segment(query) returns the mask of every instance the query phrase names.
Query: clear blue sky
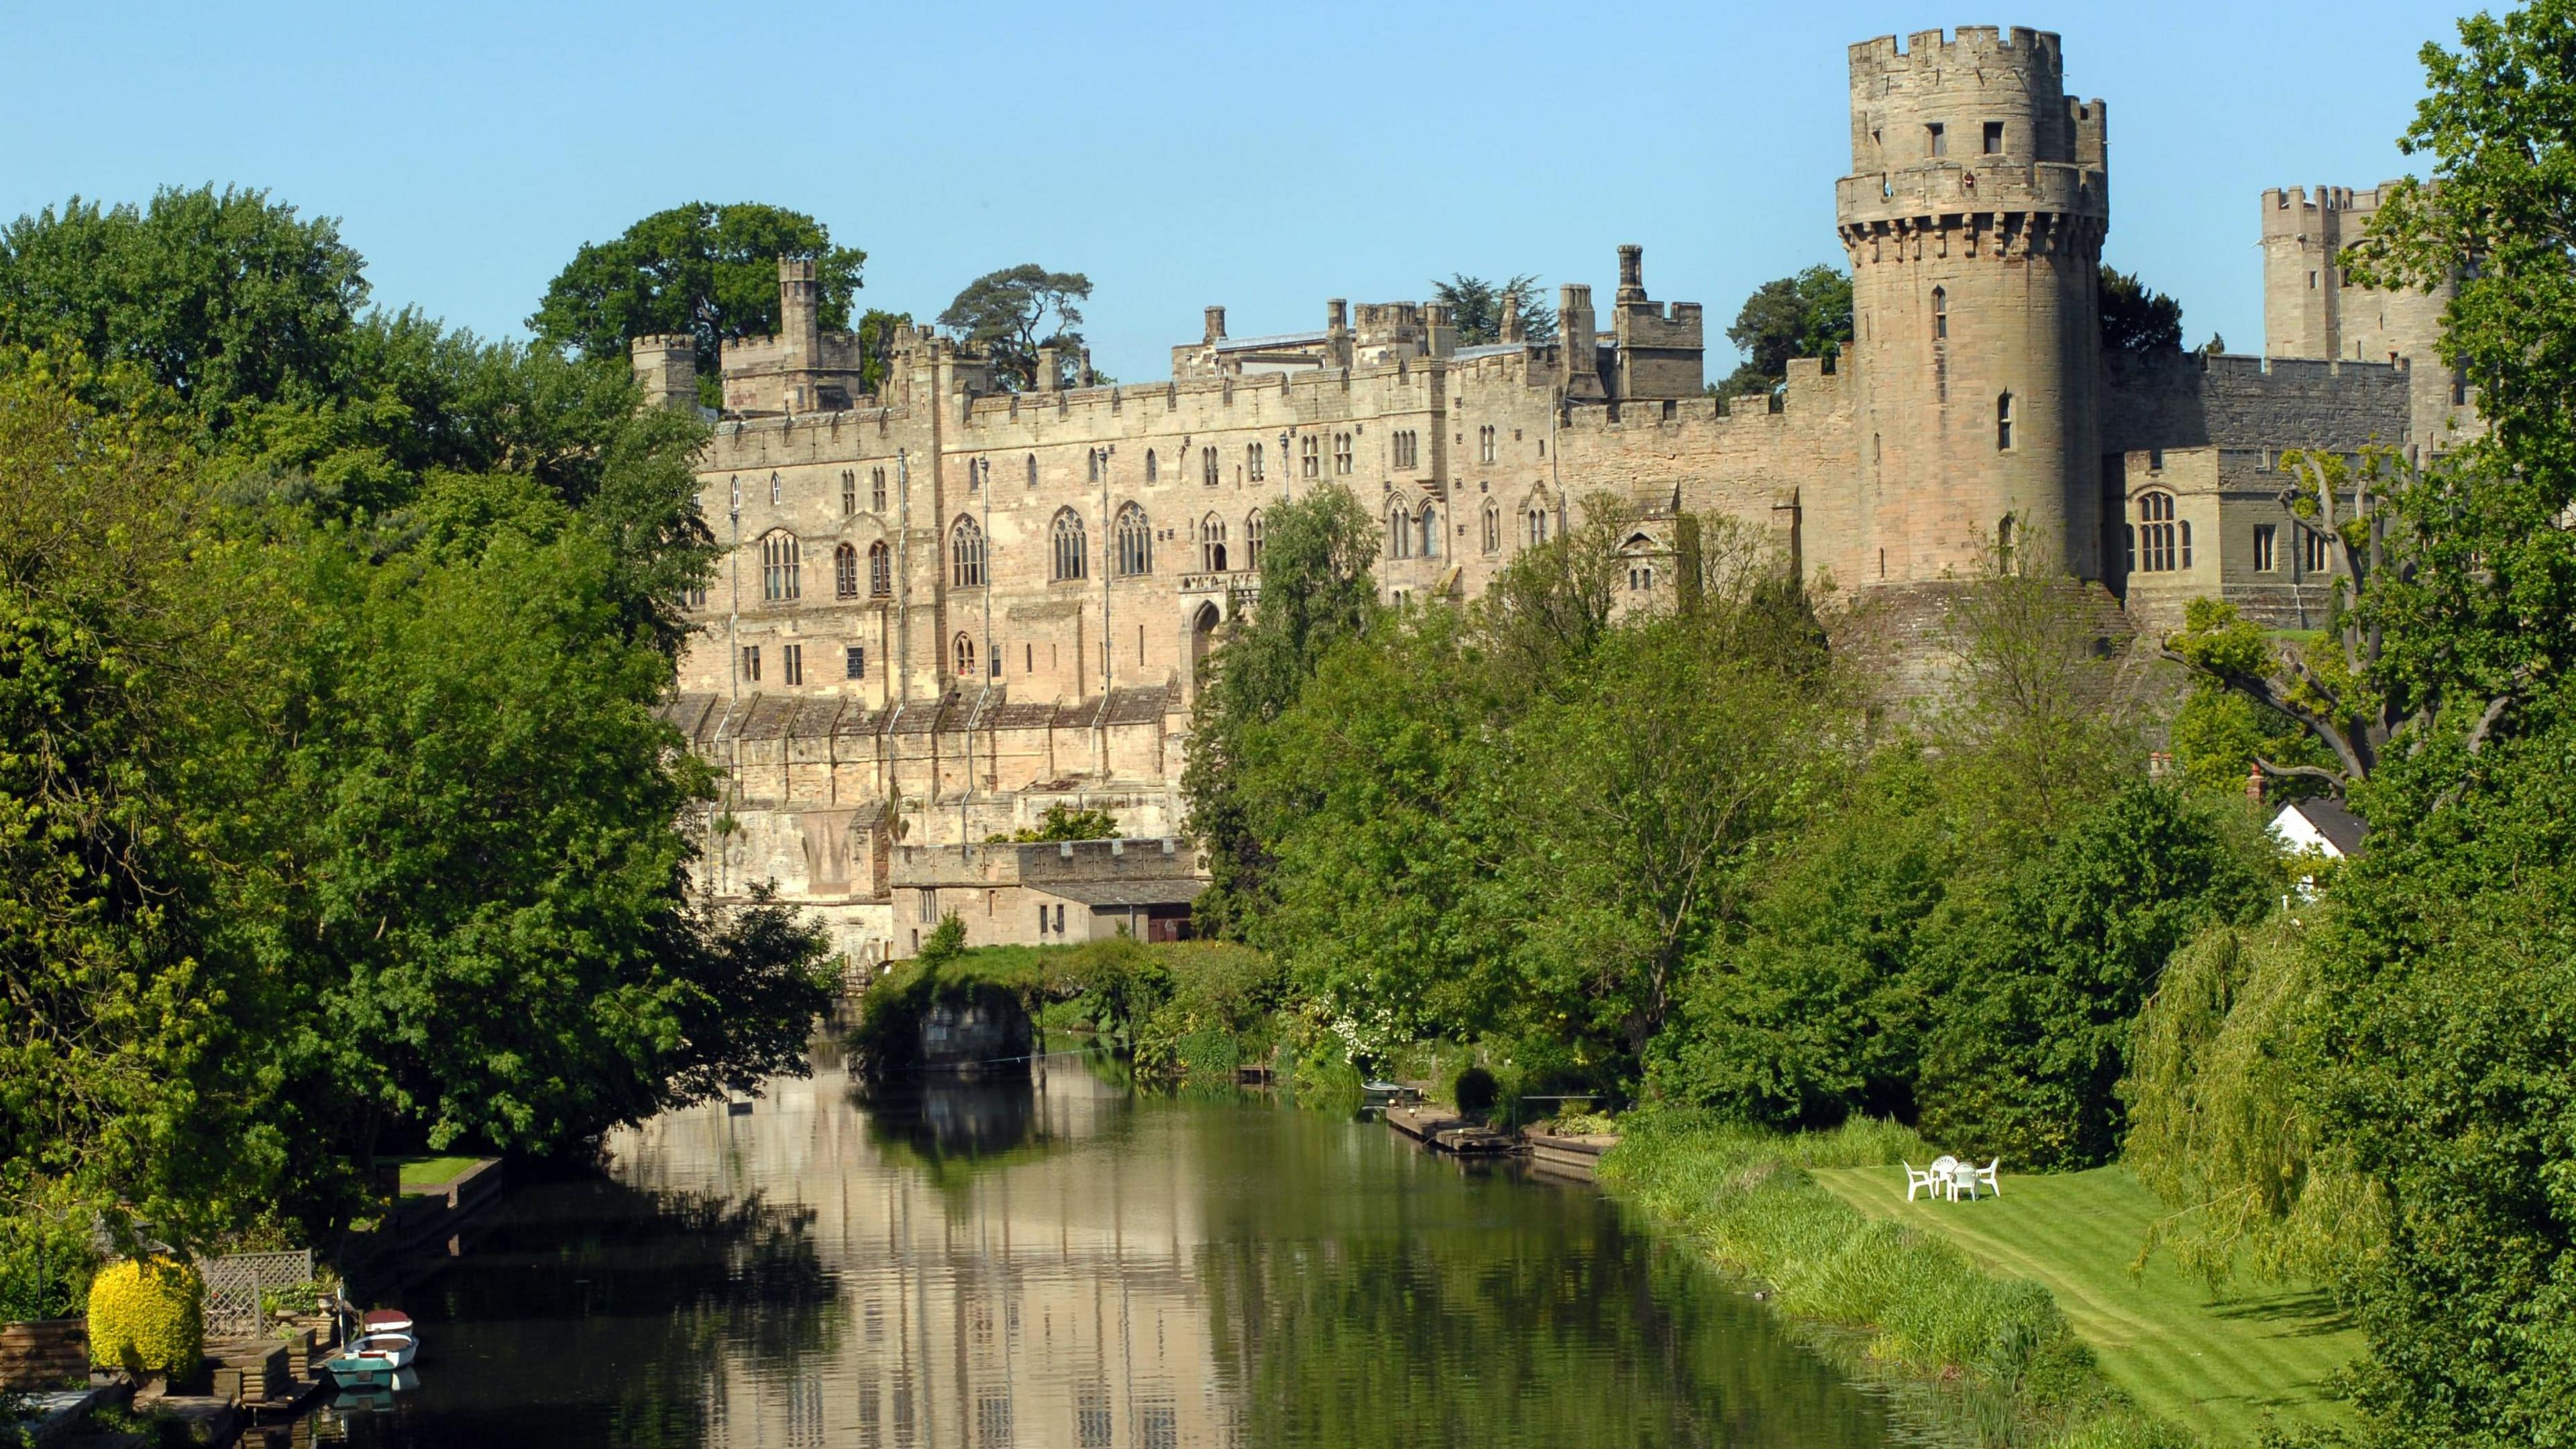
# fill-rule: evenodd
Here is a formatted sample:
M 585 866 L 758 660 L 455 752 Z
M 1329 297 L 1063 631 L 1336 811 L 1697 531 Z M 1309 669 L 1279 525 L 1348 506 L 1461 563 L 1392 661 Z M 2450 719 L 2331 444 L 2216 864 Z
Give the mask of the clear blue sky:
M 770 7 L 694 4 L 104 4 L 12 6 L 0 59 L 0 215 L 15 216 L 71 195 L 141 201 L 160 183 L 247 183 L 342 222 L 384 304 L 411 304 L 489 335 L 512 335 L 575 247 L 685 199 L 768 201 L 809 212 L 869 255 L 862 303 L 931 316 L 973 275 L 1022 260 L 1087 272 L 1097 285 L 1088 327 L 1102 366 L 1129 380 L 1164 376 L 1169 344 L 1197 337 L 1202 305 L 1225 303 L 1236 335 L 1319 326 L 1324 299 L 1408 300 L 1451 271 L 1612 284 L 1616 243 L 1644 243 L 1650 293 L 1705 302 L 1721 324 L 1755 284 L 1812 262 L 1835 260 L 1830 187 L 1847 166 L 1846 43 L 1956 23 L 2027 24 L 2063 33 L 2069 89 L 2109 102 L 2113 210 L 2108 259 L 2182 299 L 2191 343 L 2218 329 L 2238 351 L 2260 347 L 2256 198 L 2269 184 L 2370 184 L 2407 168 L 2394 144 L 2421 89 L 2420 44 L 2454 38 L 2452 4 L 2290 0 L 2044 6 L 1987 13 L 1917 3 L 1428 6 L 1322 3 Z

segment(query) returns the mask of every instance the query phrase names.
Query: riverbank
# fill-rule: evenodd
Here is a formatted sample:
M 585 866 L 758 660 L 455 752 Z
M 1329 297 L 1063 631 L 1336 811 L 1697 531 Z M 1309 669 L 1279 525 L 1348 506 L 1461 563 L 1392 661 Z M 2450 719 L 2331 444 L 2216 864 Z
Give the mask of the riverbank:
M 1600 1180 L 1731 1272 L 1756 1280 L 1773 1309 L 1812 1329 L 1818 1347 L 1859 1378 L 1898 1387 L 1907 1412 L 1980 1445 L 2038 1445 L 2061 1449 L 2186 1449 L 2202 1440 L 2137 1406 L 2103 1370 L 2047 1289 L 2036 1282 L 1998 1278 L 1937 1232 L 1866 1215 L 1815 1181 L 1811 1169 L 1881 1167 L 1906 1155 L 1931 1156 L 1912 1132 L 1886 1123 L 1855 1123 L 1832 1132 L 1779 1137 L 1683 1114 L 1642 1112 L 1622 1121 L 1624 1140 L 1603 1162 Z

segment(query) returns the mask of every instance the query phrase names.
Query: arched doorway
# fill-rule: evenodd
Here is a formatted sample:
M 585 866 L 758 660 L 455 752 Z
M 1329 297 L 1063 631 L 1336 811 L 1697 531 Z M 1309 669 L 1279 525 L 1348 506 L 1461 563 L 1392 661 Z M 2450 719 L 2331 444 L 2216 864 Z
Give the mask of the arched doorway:
M 1193 616 L 1191 631 L 1191 653 L 1194 683 L 1207 655 L 1213 647 L 1213 637 L 1220 622 L 1220 613 L 1214 602 L 1202 602 Z

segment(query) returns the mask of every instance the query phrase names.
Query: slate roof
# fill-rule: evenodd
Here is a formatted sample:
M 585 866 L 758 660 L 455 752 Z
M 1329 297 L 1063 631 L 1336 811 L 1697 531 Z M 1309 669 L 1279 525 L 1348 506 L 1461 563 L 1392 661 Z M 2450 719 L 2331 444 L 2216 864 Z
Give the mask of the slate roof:
M 2352 857 L 2361 851 L 2369 826 L 2339 802 L 2327 799 L 2312 799 L 2293 802 L 2285 808 L 2298 812 L 2345 857 Z
M 1024 881 L 1029 890 L 1092 906 L 1134 906 L 1190 903 L 1211 884 L 1201 879 L 1178 877 L 1174 878 L 1103 881 Z

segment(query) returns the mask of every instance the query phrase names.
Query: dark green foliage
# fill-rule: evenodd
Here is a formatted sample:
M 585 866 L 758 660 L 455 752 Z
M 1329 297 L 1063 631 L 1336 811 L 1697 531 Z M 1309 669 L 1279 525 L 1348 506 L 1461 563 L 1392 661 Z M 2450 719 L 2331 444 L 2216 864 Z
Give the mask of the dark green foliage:
M 1853 291 L 1847 272 L 1820 265 L 1763 284 L 1748 298 L 1726 335 L 1747 357 L 1715 391 L 1727 396 L 1769 394 L 1784 383 L 1789 359 L 1799 357 L 1835 358 L 1853 336 Z
M 215 429 L 231 426 L 246 406 L 286 400 L 309 405 L 339 391 L 358 313 L 368 294 L 360 260 L 328 218 L 305 220 L 263 191 L 165 188 L 145 207 L 73 200 L 19 219 L 0 232 L 0 345 L 34 348 L 64 343 L 99 363 L 131 363 Z
M 2144 355 L 2180 351 L 2182 344 L 2182 306 L 2175 299 L 2147 288 L 2134 274 L 2124 274 L 2104 263 L 2099 274 L 2099 315 L 2102 347 L 2107 352 Z
M 995 384 L 1012 391 L 1035 387 L 1039 347 L 1053 344 L 1069 355 L 1082 345 L 1080 302 L 1090 298 L 1093 284 L 1081 273 L 1052 273 L 1035 264 L 1023 264 L 986 274 L 965 286 L 937 320 L 958 339 L 986 350 L 992 361 Z
M 1520 335 L 1524 341 L 1543 344 L 1557 340 L 1558 324 L 1554 308 L 1543 302 L 1535 275 L 1515 275 L 1499 283 L 1455 273 L 1448 282 L 1433 281 L 1434 298 L 1449 308 L 1459 347 L 1493 344 L 1501 339 L 1501 324 L 1507 302 L 1517 301 L 1520 317 Z
M 0 771 L 0 841 L 14 884 L 0 901 L 0 969 L 13 1010 L 0 1021 L 0 1217 L 93 1211 L 190 1248 L 264 1220 L 326 1231 L 354 1207 L 372 1154 L 433 1143 L 544 1152 L 576 1147 L 613 1125 L 802 1066 L 805 1030 L 826 1001 L 817 935 L 774 904 L 714 912 L 688 898 L 686 822 L 708 795 L 708 777 L 656 715 L 681 633 L 675 598 L 710 556 L 688 460 L 704 433 L 693 419 L 640 412 L 623 364 L 485 345 L 411 314 L 351 316 L 364 284 L 329 230 L 250 194 L 183 193 L 140 213 L 78 208 L 17 223 L 0 269 L 11 329 L 95 344 L 117 360 L 102 369 L 75 352 L 0 350 L 0 651 L 16 659 L 0 698 L 17 751 Z
M 2039 1169 L 2097 1166 L 2115 1155 L 2125 1123 L 2116 1089 L 2127 1070 L 2129 1033 L 2167 958 L 2202 925 L 2259 910 L 2266 887 L 2204 811 L 2179 790 L 2140 783 L 2069 829 L 2049 852 L 2024 864 L 1991 902 L 1976 902 L 1923 966 L 1922 989 L 1940 1001 L 1938 1022 L 1925 1041 L 1921 1089 L 1923 1130 L 1947 1146 L 1974 1155 L 2001 1155 Z
M 693 202 L 648 215 L 609 242 L 584 244 L 552 282 L 527 325 L 540 339 L 590 360 L 625 365 L 630 341 L 645 334 L 693 334 L 702 401 L 720 384 L 720 348 L 724 342 L 777 333 L 781 322 L 777 263 L 782 257 L 815 262 L 820 328 L 846 329 L 866 253 L 831 244 L 827 227 L 808 215 L 765 204 Z
M 1460 1112 L 1479 1116 L 1493 1108 L 1499 1097 L 1499 1084 L 1493 1072 L 1481 1066 L 1470 1066 L 1458 1072 L 1448 1085 L 1451 1100 Z
M 1920 1036 L 1931 1014 L 1912 976 L 1915 948 L 1969 857 L 1932 774 L 1914 751 L 1898 749 L 1875 761 L 1792 847 L 1747 913 L 1744 927 L 1697 957 L 1685 992 L 1682 1021 L 1655 1044 L 1654 1085 L 1666 1097 L 1717 1109 L 1733 1119 L 1782 1127 L 1829 1127 L 1856 1113 L 1912 1119 Z

